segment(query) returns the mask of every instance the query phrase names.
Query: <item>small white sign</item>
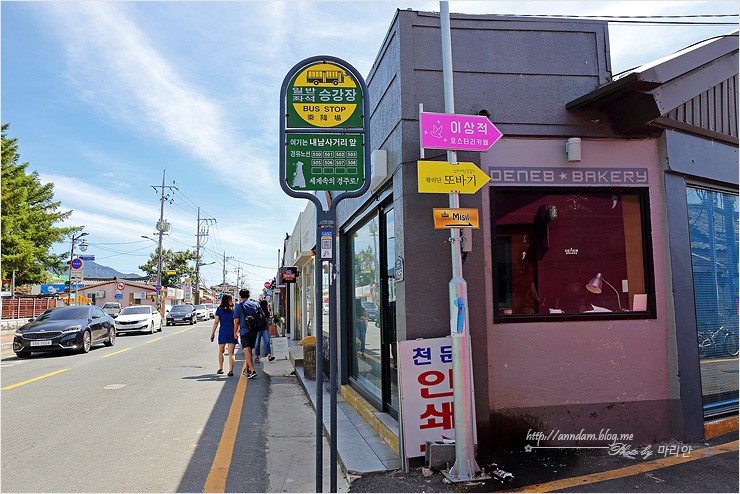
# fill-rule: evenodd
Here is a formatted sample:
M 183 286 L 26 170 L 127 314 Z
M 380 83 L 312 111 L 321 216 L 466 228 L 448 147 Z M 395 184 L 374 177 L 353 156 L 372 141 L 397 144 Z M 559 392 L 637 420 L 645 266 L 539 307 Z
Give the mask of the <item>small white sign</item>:
M 273 337 L 270 341 L 272 351 L 272 355 L 277 359 L 289 359 L 288 344 L 288 337 Z

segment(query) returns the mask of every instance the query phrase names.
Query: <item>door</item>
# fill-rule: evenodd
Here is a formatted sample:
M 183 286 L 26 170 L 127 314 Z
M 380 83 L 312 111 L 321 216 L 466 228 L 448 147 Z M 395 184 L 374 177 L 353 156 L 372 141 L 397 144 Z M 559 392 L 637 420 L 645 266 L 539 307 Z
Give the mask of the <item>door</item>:
M 396 341 L 395 249 L 394 216 L 392 206 L 377 211 L 348 234 L 348 244 L 350 257 L 348 294 L 349 298 L 349 354 L 350 384 L 378 409 L 398 418 L 398 387 Z
M 381 215 L 382 235 L 384 243 L 381 253 L 384 268 L 381 275 L 382 294 L 381 292 L 382 305 L 381 318 L 383 358 L 384 410 L 398 420 L 399 401 L 398 380 L 397 344 L 396 329 L 396 303 L 395 244 L 394 211 L 391 207 Z

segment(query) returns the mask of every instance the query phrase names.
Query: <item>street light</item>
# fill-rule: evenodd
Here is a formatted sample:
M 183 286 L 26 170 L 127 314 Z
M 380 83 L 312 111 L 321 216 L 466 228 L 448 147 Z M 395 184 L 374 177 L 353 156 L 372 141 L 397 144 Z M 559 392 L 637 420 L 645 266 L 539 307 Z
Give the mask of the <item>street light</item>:
M 74 258 L 74 250 L 75 242 L 81 238 L 88 235 L 88 232 L 83 232 L 76 236 L 73 234 L 71 238 L 71 248 L 69 266 L 69 292 L 67 301 L 67 305 L 70 305 L 71 300 L 72 288 L 72 262 Z M 80 246 L 82 250 L 84 244 L 86 250 L 86 245 L 83 240 Z M 75 298 L 75 305 L 77 305 L 77 291 L 76 289 Z

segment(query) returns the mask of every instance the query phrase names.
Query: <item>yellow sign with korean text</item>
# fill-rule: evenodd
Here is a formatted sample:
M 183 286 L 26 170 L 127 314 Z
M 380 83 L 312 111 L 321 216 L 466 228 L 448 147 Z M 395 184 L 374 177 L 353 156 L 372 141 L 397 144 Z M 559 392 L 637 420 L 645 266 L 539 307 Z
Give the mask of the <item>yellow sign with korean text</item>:
M 434 224 L 435 229 L 456 228 L 479 228 L 479 217 L 477 209 L 455 208 L 433 208 Z
M 490 180 L 489 176 L 474 163 L 470 162 L 462 162 L 455 164 L 439 161 L 418 161 L 418 193 L 448 193 L 457 192 L 463 194 L 474 194 Z

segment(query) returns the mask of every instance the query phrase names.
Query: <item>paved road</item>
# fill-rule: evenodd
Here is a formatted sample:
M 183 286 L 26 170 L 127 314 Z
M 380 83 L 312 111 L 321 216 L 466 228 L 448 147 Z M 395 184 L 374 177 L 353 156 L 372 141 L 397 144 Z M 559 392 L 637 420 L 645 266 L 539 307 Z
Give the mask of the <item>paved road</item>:
M 216 346 L 209 341 L 211 322 L 201 322 L 194 326 L 165 327 L 161 334 L 119 336 L 114 347 L 96 347 L 88 354 L 38 354 L 25 361 L 12 357 L 2 359 L 2 471 L 0 488 L 2 492 L 200 492 L 209 484 L 209 490 L 227 492 L 311 492 L 315 489 L 313 472 L 314 458 L 313 415 L 287 362 L 266 363 L 256 379 L 247 380 L 238 376 L 244 361 L 239 354 L 236 377 L 217 376 Z M 341 492 L 349 487 L 340 479 Z

